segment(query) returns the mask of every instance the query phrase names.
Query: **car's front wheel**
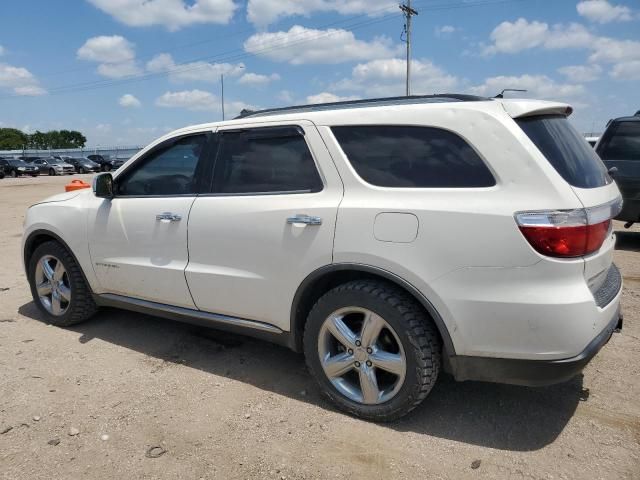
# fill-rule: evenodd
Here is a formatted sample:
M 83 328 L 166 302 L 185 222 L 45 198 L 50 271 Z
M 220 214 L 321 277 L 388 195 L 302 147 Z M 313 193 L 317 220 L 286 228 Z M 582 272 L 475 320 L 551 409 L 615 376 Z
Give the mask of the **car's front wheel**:
M 49 176 L 54 176 L 56 175 L 56 171 L 52 168 L 51 168 L 48 173 L 49 173 Z
M 10 176 L 13 178 L 17 178 L 18 175 L 16 170 L 12 170 L 10 173 Z
M 97 308 L 79 266 L 71 254 L 59 243 L 55 241 L 48 241 L 37 247 L 29 261 L 28 270 L 30 287 L 35 304 L 44 315 L 48 323 L 58 326 L 69 326 L 87 320 L 96 312 Z
M 428 394 L 434 386 L 440 369 L 441 345 L 437 331 L 423 308 L 411 297 L 393 285 L 380 281 L 363 280 L 346 283 L 331 290 L 319 299 L 309 314 L 304 333 L 304 350 L 308 366 L 325 394 L 341 409 L 356 416 L 375 421 L 389 421 L 399 418 L 415 408 Z

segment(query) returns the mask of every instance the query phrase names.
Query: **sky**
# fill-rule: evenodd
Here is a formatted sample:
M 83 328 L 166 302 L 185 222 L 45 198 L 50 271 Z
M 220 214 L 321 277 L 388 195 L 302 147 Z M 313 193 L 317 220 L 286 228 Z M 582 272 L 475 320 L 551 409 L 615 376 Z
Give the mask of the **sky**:
M 405 68 L 402 15 L 395 0 L 7 0 L 0 2 L 0 126 L 25 130 L 78 129 L 87 136 L 89 146 L 143 145 L 173 129 L 222 119 L 220 74 L 224 75 L 226 118 L 234 117 L 241 110 L 404 94 Z M 412 94 L 465 93 L 492 96 L 507 88 L 528 89 L 522 96 L 567 102 L 574 106 L 573 123 L 582 132 L 601 132 L 609 118 L 632 114 L 640 108 L 640 6 L 639 0 L 412 0 L 412 6 L 420 13 L 413 18 L 412 55 Z

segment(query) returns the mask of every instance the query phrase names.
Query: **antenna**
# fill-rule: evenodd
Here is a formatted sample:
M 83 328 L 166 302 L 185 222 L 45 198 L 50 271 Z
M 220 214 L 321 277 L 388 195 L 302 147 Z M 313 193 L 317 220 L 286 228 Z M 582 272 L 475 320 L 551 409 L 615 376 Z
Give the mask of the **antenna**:
M 493 98 L 504 98 L 504 93 L 507 92 L 527 92 L 527 90 L 525 89 L 519 89 L 508 88 L 504 89 L 498 94 Z

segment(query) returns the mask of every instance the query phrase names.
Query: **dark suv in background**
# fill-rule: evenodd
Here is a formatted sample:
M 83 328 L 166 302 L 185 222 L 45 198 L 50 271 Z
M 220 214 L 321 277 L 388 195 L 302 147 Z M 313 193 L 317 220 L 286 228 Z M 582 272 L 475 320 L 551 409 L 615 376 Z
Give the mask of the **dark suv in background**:
M 115 170 L 122 166 L 125 162 L 122 160 L 116 158 L 112 158 L 108 155 L 92 154 L 87 156 L 88 159 L 100 165 L 100 170 L 108 172 L 108 171 Z
M 604 162 L 618 186 L 622 194 L 624 203 L 622 211 L 616 218 L 626 222 L 625 227 L 629 228 L 634 222 L 640 221 L 640 110 L 634 116 L 624 117 L 611 120 L 596 147 L 596 151 Z
M 39 172 L 38 168 L 31 165 L 20 159 L 6 158 L 0 158 L 0 165 L 4 167 L 4 174 L 14 178 L 25 175 L 38 176 Z

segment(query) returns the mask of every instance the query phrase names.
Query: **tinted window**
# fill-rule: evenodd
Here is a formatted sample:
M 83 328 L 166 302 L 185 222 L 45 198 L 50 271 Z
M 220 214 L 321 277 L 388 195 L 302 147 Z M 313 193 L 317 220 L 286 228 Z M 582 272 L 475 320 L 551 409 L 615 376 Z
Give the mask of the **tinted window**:
M 197 135 L 181 139 L 165 147 L 150 153 L 144 158 L 140 160 L 139 166 L 136 165 L 131 173 L 127 173 L 123 181 L 118 180 L 117 185 L 118 195 L 171 195 L 192 194 L 196 192 L 196 184 L 197 180 L 196 171 L 201 152 L 206 142 L 206 135 Z
M 606 136 L 597 150 L 603 160 L 640 160 L 640 121 L 628 121 L 626 122 L 620 122 L 613 126 L 611 134 Z
M 486 187 L 495 185 L 495 180 L 482 160 L 466 141 L 457 135 L 445 130 L 429 127 L 399 126 L 340 126 L 331 128 L 345 154 L 360 177 L 370 184 L 387 187 L 412 188 Z
M 561 176 L 572 186 L 580 188 L 592 188 L 604 186 L 612 181 L 608 174 L 606 168 L 598 156 L 583 137 L 575 130 L 564 116 L 536 116 L 517 119 L 517 123 Z
M 216 162 L 214 184 L 214 193 L 257 193 L 280 192 L 316 192 L 322 190 L 322 183 L 313 159 L 302 134 L 296 127 L 286 127 L 284 128 L 268 128 L 223 134 L 221 147 Z

